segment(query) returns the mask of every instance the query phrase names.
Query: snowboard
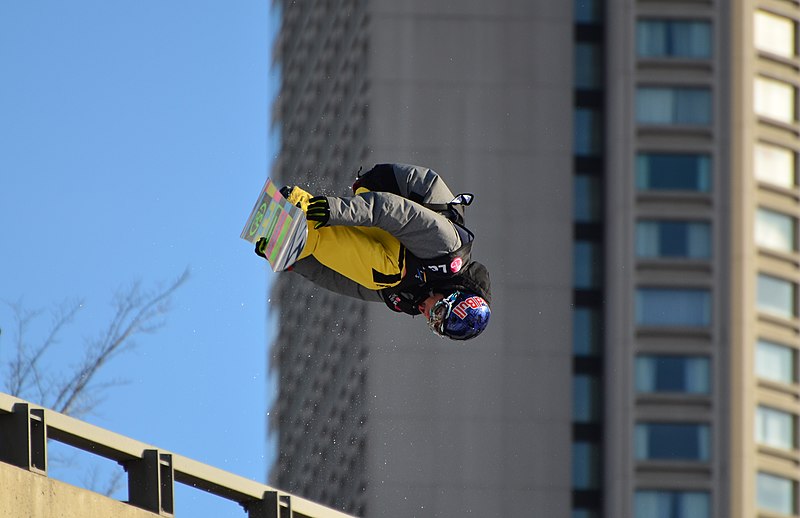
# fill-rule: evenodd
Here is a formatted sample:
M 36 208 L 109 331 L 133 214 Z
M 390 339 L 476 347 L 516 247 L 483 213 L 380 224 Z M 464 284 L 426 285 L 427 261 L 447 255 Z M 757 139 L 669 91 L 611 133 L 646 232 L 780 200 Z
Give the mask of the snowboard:
M 288 202 L 281 194 L 278 188 L 268 177 L 266 182 L 240 236 L 254 245 L 263 237 L 267 242 L 264 253 L 273 271 L 277 272 L 285 270 L 295 262 L 304 248 L 307 238 L 308 230 L 305 216 L 302 210 Z

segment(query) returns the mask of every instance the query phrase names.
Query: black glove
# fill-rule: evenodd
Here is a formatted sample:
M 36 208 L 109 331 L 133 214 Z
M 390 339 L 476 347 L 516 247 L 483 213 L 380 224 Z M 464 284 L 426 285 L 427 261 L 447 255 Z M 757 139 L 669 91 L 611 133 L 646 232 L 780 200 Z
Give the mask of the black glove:
M 265 237 L 261 237 L 255 244 L 255 253 L 262 258 L 267 259 L 265 253 L 268 242 Z
M 330 218 L 330 210 L 329 203 L 326 197 L 322 196 L 318 196 L 310 199 L 306 214 L 306 218 L 310 221 L 315 221 L 316 223 L 314 228 L 318 229 L 326 225 Z

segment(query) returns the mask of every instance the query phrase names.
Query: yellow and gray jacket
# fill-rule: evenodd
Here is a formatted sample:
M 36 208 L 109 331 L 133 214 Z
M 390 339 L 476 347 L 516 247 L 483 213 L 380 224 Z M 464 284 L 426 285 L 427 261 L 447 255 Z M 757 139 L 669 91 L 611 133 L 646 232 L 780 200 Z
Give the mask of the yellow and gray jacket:
M 471 203 L 471 195 L 454 196 L 439 175 L 428 168 L 402 164 L 379 164 L 359 178 L 353 186 L 356 197 L 328 197 L 330 212 L 328 225 L 375 227 L 385 230 L 401 243 L 399 267 L 397 272 L 380 273 L 387 277 L 381 280 L 387 287 L 377 291 L 370 290 L 327 268 L 310 256 L 295 264 L 294 271 L 331 291 L 370 301 L 384 301 L 392 310 L 419 315 L 418 304 L 433 292 L 448 293 L 454 290 L 468 291 L 480 295 L 490 304 L 491 298 L 488 272 L 484 266 L 471 259 L 471 249 L 474 236 L 463 224 L 463 206 Z

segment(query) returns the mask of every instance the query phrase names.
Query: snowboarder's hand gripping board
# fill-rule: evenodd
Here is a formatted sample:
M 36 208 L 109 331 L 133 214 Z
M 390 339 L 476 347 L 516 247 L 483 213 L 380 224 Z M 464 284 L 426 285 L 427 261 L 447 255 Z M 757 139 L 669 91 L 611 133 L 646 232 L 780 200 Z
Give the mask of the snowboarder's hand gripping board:
M 273 182 L 268 178 L 240 236 L 256 246 L 256 253 L 265 258 L 276 272 L 285 270 L 295 262 L 305 246 L 308 232 L 305 216 L 301 209 L 290 204 L 281 194 Z

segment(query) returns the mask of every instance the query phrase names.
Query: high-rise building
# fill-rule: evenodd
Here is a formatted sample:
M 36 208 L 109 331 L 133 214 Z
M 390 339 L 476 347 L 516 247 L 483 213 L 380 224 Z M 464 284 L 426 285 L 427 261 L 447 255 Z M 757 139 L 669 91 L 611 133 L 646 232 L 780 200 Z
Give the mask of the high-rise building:
M 434 168 L 456 192 L 475 192 L 466 220 L 477 236 L 473 254 L 491 270 L 494 300 L 491 327 L 478 339 L 464 343 L 443 342 L 429 334 L 423 321 L 321 291 L 288 273 L 278 277 L 274 295 L 280 330 L 273 347 L 280 383 L 273 423 L 281 454 L 272 476 L 277 486 L 366 517 L 544 516 L 582 518 L 742 518 L 799 516 L 800 318 L 798 296 L 800 280 L 798 153 L 800 149 L 798 28 L 800 5 L 796 0 L 547 0 L 467 1 L 279 1 L 284 22 L 275 55 L 283 74 L 275 118 L 283 140 L 274 175 L 322 194 L 345 194 L 356 169 L 380 162 L 407 162 Z
M 674 516 L 748 517 L 798 514 L 798 411 L 797 359 L 798 335 L 797 288 L 799 278 L 797 238 L 798 194 L 796 167 L 798 144 L 797 84 L 800 80 L 796 30 L 800 9 L 796 2 L 738 1 L 723 2 L 607 2 L 605 13 L 606 55 L 604 86 L 605 240 L 604 389 L 603 492 L 608 516 L 652 516 L 655 509 L 670 509 Z

